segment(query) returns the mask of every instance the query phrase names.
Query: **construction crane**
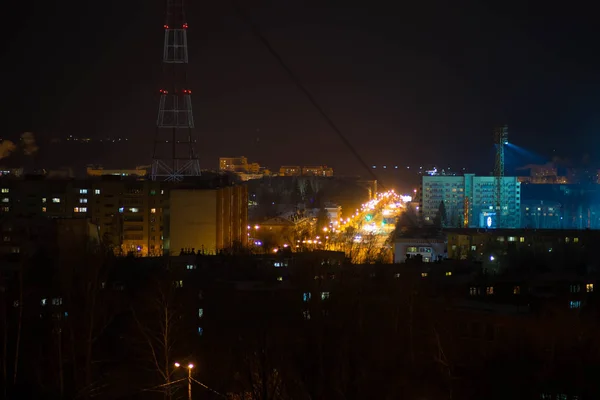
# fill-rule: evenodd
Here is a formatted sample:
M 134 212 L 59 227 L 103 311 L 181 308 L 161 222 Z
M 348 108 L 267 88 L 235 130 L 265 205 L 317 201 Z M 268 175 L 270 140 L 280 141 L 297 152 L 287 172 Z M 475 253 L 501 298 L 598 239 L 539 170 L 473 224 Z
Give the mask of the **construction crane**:
M 505 126 L 496 128 L 494 132 L 494 142 L 496 151 L 494 171 L 495 183 L 495 199 L 496 221 L 496 228 L 502 228 L 503 204 L 503 191 L 505 163 L 504 154 L 504 147 L 508 142 L 508 128 L 506 124 Z

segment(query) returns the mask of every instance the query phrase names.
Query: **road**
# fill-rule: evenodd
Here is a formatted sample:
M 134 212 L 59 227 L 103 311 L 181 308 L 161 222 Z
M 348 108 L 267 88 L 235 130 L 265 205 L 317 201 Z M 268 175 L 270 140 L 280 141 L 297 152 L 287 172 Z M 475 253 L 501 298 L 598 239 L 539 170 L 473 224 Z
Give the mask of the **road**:
M 351 215 L 331 226 L 332 232 L 328 247 L 332 250 L 344 251 L 353 263 L 391 262 L 392 258 L 391 239 L 398 217 L 403 211 L 405 206 L 402 196 L 392 190 L 377 194 L 375 198 L 364 204 Z

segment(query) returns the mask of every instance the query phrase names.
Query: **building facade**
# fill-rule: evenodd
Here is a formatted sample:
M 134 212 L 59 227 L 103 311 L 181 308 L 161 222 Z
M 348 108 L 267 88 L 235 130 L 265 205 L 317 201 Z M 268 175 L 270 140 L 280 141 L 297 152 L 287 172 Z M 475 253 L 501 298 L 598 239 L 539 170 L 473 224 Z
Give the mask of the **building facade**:
M 164 244 L 166 252 L 171 255 L 175 255 L 191 250 L 205 254 L 215 254 L 221 250 L 226 250 L 247 245 L 248 237 L 248 195 L 246 186 L 228 186 L 224 187 L 206 190 L 187 188 L 183 189 L 175 188 L 170 192 L 170 206 L 167 218 L 169 227 L 168 238 Z
M 501 202 L 502 210 L 496 210 L 496 178 L 492 176 L 476 176 L 472 174 L 466 174 L 462 176 L 423 176 L 421 192 L 422 196 L 420 208 L 424 221 L 433 222 L 437 215 L 443 201 L 446 212 L 446 217 L 442 224 L 447 227 L 495 228 L 499 227 L 508 228 L 519 228 L 521 224 L 521 216 L 520 183 L 516 177 L 502 177 L 502 198 Z
M 102 242 L 113 249 L 117 255 L 158 256 L 170 253 L 171 233 L 177 237 L 180 226 L 172 226 L 169 216 L 174 215 L 176 222 L 181 212 L 179 201 L 187 195 L 193 197 L 194 191 L 182 195 L 177 190 L 181 185 L 171 183 L 110 177 L 83 180 L 47 179 L 40 177 L 0 180 L 0 218 L 45 218 L 86 219 L 98 226 Z M 212 218 L 219 228 L 207 231 L 206 235 L 212 237 L 211 251 L 229 246 L 231 242 L 240 236 L 241 228 L 247 226 L 247 191 L 245 186 L 225 186 L 209 189 L 198 187 L 196 192 L 206 192 L 205 196 L 214 196 L 219 193 L 218 202 L 220 208 L 195 208 L 193 217 Z M 171 194 L 173 190 L 176 203 L 171 205 Z
M 419 234 L 414 237 L 409 236 L 399 237 L 394 241 L 394 263 L 405 263 L 408 259 L 420 256 L 423 262 L 434 262 L 444 258 L 446 255 L 446 244 L 444 238 L 433 238 L 419 237 Z

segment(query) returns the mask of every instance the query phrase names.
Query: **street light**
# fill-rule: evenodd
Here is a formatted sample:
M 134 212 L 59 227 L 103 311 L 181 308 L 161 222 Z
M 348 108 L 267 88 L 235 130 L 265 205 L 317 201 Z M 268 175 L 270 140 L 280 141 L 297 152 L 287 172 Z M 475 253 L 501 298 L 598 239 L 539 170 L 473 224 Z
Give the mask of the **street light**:
M 192 370 L 195 366 L 193 365 L 195 364 L 189 363 L 186 368 L 188 369 L 188 400 L 192 400 L 191 388 L 192 378 L 191 379 Z M 174 364 L 175 368 L 177 368 L 181 367 L 181 364 L 179 362 L 175 362 Z

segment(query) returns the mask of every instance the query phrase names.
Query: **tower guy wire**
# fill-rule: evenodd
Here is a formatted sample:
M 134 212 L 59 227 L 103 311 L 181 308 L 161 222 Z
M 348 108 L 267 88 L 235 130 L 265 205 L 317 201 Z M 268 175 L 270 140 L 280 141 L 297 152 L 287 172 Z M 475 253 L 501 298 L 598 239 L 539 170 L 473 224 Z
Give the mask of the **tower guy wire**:
M 377 176 L 364 160 L 355 148 L 345 136 L 335 123 L 318 103 L 312 94 L 274 48 L 266 37 L 262 33 L 258 26 L 253 21 L 247 13 L 242 9 L 237 0 L 231 0 L 232 6 L 242 21 L 246 23 L 251 29 L 256 38 L 265 46 L 268 51 L 285 71 L 289 77 L 304 94 L 310 102 L 342 141 L 369 175 L 373 179 L 378 182 L 382 189 L 386 188 L 385 184 Z M 415 221 L 413 218 L 409 217 L 411 224 L 415 227 L 419 227 L 419 221 Z
M 263 44 L 271 55 L 276 59 L 279 64 L 285 71 L 298 88 L 302 91 L 309 101 L 324 119 L 361 165 L 375 181 L 381 182 L 376 175 L 360 155 L 358 152 L 334 122 L 318 103 L 315 98 L 299 78 L 283 59 L 279 53 L 274 48 L 266 37 L 262 33 L 258 26 L 254 23 L 248 14 L 242 9 L 237 0 L 231 0 L 234 9 L 239 16 L 251 29 L 256 38 Z M 385 186 L 382 182 L 380 187 L 385 188 Z

